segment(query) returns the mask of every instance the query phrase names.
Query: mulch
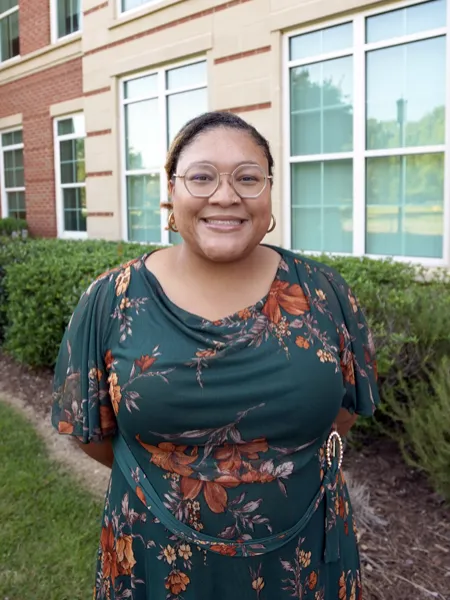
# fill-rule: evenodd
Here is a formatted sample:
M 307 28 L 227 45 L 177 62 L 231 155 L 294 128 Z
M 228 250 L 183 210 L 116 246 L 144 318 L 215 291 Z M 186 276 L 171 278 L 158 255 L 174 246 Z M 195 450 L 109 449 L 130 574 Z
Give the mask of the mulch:
M 362 450 L 347 450 L 345 459 L 353 481 L 364 484 L 370 496 L 370 504 L 378 518 L 387 523 L 360 529 L 360 546 L 365 585 L 365 600 L 424 600 L 432 598 L 439 600 L 450 600 L 450 509 L 438 495 L 434 493 L 423 475 L 405 465 L 394 442 L 378 440 L 366 445 Z M 48 416 L 51 400 L 51 386 L 52 374 L 50 370 L 35 370 L 22 366 L 0 353 L 0 384 L 4 391 L 22 396 L 34 409 L 39 416 Z

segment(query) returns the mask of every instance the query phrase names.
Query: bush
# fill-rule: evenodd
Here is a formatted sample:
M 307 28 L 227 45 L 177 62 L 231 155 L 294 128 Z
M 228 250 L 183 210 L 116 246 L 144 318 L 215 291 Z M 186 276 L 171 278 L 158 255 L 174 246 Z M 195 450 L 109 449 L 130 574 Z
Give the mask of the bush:
M 13 243 L 6 247 L 7 260 L 4 293 L 7 297 L 6 308 L 7 325 L 5 339 L 5 348 L 15 359 L 32 366 L 53 366 L 65 328 L 82 292 L 94 278 L 103 272 L 144 253 L 147 249 L 141 245 L 99 241 L 69 241 L 48 239 Z
M 395 430 L 391 429 L 388 434 L 398 441 L 404 457 L 409 464 L 423 471 L 428 477 L 435 490 L 450 502 L 450 358 L 444 358 L 432 372 L 428 373 L 428 377 L 413 383 L 402 380 L 401 384 L 401 390 L 403 394 L 403 402 L 399 402 L 399 389 L 395 395 L 391 389 L 386 390 L 385 399 L 385 410 L 396 425 Z
M 0 219 L 0 236 L 11 237 L 15 238 L 20 237 L 26 238 L 28 235 L 28 225 L 26 221 L 21 219 L 9 218 Z

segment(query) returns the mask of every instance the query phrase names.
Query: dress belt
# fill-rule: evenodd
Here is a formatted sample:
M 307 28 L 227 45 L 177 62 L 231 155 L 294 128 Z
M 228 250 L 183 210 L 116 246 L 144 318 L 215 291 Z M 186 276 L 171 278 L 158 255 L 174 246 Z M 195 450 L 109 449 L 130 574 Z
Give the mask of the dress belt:
M 339 560 L 339 532 L 336 523 L 336 514 L 335 501 L 338 487 L 343 455 L 343 443 L 337 431 L 332 430 L 325 445 L 326 461 L 326 466 L 320 488 L 301 519 L 290 528 L 282 532 L 261 538 L 248 540 L 227 540 L 200 533 L 178 520 L 164 505 L 157 492 L 141 469 L 126 441 L 120 433 L 113 438 L 113 444 L 115 460 L 130 487 L 134 490 L 139 486 L 144 494 L 146 507 L 170 532 L 182 540 L 220 554 L 226 554 L 232 557 L 255 556 L 260 555 L 277 550 L 299 536 L 302 531 L 306 526 L 324 498 L 326 503 L 325 538 L 325 548 L 324 559 L 327 564 Z M 228 548 L 232 552 L 225 552 Z M 339 449 L 335 448 L 338 443 Z

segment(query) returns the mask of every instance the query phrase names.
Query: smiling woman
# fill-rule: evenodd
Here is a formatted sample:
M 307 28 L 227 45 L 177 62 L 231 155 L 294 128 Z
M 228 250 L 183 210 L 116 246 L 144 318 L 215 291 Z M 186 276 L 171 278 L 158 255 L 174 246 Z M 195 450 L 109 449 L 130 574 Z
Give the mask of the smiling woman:
M 94 599 L 115 600 L 131 597 L 138 600 L 266 600 L 295 598 L 305 600 L 361 599 L 362 591 L 356 533 L 348 491 L 342 473 L 343 447 L 338 431 L 346 432 L 358 414 L 371 416 L 378 401 L 374 347 L 363 315 L 348 285 L 335 271 L 310 259 L 261 243 L 268 230 L 275 226 L 271 208 L 273 161 L 268 142 L 250 125 L 232 113 L 207 113 L 187 123 L 172 143 L 166 165 L 171 202 L 168 226 L 180 234 L 183 243 L 147 254 L 97 279 L 82 297 L 65 334 L 56 367 L 53 422 L 60 432 L 77 436 L 88 455 L 113 467 L 99 549 Z

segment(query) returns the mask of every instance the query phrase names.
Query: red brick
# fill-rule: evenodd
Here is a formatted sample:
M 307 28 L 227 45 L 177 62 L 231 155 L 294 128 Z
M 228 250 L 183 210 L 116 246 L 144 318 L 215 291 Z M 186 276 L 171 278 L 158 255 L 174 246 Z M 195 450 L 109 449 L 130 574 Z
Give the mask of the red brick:
M 20 46 L 20 52 L 21 56 L 25 55 L 49 45 L 51 41 L 50 36 L 50 1 L 44 2 L 41 0 L 19 0 L 19 24 Z M 43 10 L 43 4 L 45 4 L 45 10 Z

